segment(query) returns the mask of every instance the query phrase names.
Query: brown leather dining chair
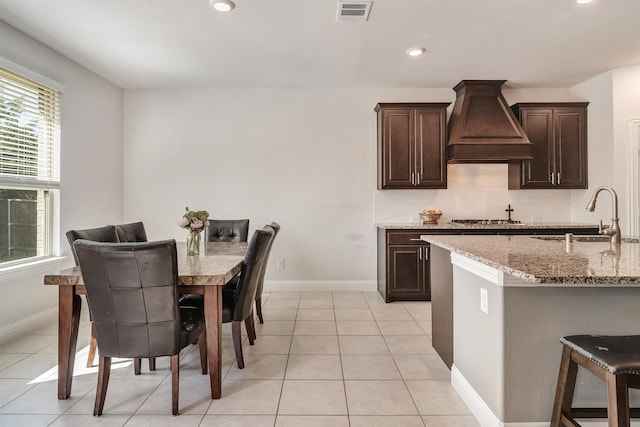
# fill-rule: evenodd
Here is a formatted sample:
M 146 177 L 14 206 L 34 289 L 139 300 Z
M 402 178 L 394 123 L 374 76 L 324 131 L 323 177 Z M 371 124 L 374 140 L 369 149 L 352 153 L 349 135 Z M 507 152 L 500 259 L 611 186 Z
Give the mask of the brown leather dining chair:
M 262 296 L 264 285 L 264 278 L 268 264 L 269 255 L 271 251 L 271 247 L 276 237 L 280 230 L 281 226 L 275 222 L 271 222 L 268 226 L 272 228 L 274 232 L 274 236 L 271 240 L 267 256 L 263 265 L 259 280 L 255 298 L 255 304 L 256 314 L 261 324 L 265 323 L 264 322 L 262 311 Z M 224 291 L 234 290 L 238 283 L 239 277 L 236 277 L 226 284 L 223 290 Z
M 245 257 L 236 287 L 232 289 L 222 290 L 222 323 L 232 322 L 232 334 L 238 369 L 244 369 L 242 346 L 241 323 L 245 322 L 249 343 L 253 346 L 255 337 L 255 329 L 253 317 L 253 305 L 260 277 L 269 252 L 274 234 L 273 227 L 266 226 L 261 230 L 256 230 L 249 243 Z M 185 295 L 180 301 L 181 307 L 189 306 L 203 308 L 203 300 L 201 295 Z
M 238 369 L 244 369 L 244 362 L 242 350 L 241 323 L 245 323 L 250 344 L 254 343 L 255 333 L 253 305 L 263 267 L 266 262 L 274 235 L 273 228 L 266 226 L 261 230 L 255 231 L 249 244 L 237 286 L 234 292 L 223 292 L 222 311 L 222 323 L 232 322 L 232 334 Z
M 264 278 L 268 264 L 269 255 L 267 257 L 263 265 L 263 267 L 258 284 L 255 300 L 256 313 L 261 324 L 265 323 L 264 322 L 262 312 L 262 296 L 264 285 Z M 274 235 L 271 240 L 268 252 L 270 254 L 273 243 L 280 230 L 281 226 L 276 222 L 272 222 L 268 225 L 274 230 Z
M 171 356 L 172 396 L 172 414 L 179 415 L 179 354 L 181 349 L 198 340 L 201 347 L 206 347 L 206 334 L 203 311 L 196 307 L 180 307 L 178 301 L 178 271 L 175 239 L 155 242 L 115 244 L 81 240 L 74 243 L 87 293 L 87 299 L 96 327 L 99 356 L 99 368 L 93 416 L 102 414 L 107 392 L 112 357 L 125 358 L 152 358 L 164 356 Z M 201 371 L 206 372 L 204 364 Z

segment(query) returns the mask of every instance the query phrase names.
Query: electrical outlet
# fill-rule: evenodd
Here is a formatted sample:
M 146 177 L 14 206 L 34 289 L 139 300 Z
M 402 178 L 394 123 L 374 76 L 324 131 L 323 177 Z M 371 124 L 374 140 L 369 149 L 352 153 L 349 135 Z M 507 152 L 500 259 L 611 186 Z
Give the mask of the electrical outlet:
M 488 292 L 485 288 L 480 288 L 480 310 L 486 314 L 488 314 Z
M 284 269 L 285 268 L 284 263 L 284 259 L 277 259 L 276 264 L 276 268 L 280 270 Z

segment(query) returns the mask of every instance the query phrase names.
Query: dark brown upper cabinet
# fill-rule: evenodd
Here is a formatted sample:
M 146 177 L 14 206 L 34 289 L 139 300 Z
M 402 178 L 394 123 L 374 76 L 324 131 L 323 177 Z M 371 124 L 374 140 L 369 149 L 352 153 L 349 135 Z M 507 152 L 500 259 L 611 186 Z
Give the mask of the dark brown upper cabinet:
M 508 167 L 509 173 L 508 189 L 588 189 L 587 156 L 587 103 L 519 103 L 512 106 L 512 110 L 520 122 L 532 144 L 532 160 L 510 163 Z
M 450 103 L 379 103 L 376 107 L 378 126 L 378 189 L 436 189 L 447 188 L 446 152 L 447 131 L 446 120 L 446 110 Z

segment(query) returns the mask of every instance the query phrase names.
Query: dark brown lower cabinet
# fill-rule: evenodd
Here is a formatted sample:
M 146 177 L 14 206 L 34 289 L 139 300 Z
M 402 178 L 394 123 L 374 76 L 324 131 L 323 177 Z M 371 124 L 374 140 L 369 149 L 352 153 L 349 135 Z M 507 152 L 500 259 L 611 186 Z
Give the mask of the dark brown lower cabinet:
M 419 239 L 422 232 L 386 230 L 380 229 L 378 241 L 379 253 L 378 272 L 378 290 L 386 302 L 412 300 L 431 300 L 429 258 L 429 244 Z
M 428 261 L 429 253 L 429 244 L 408 245 L 389 245 L 387 253 L 388 259 L 389 291 L 387 296 L 391 299 L 419 299 L 430 300 L 429 272 L 429 265 Z

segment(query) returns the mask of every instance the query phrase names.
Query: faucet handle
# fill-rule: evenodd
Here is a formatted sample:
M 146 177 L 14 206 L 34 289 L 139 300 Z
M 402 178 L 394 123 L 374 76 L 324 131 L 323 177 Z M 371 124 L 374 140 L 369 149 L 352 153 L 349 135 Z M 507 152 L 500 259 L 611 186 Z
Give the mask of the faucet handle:
M 598 234 L 607 235 L 611 235 L 612 230 L 613 231 L 609 225 L 603 225 L 603 220 L 601 219 L 599 219 L 598 228 Z
M 609 237 L 612 238 L 618 233 L 616 229 L 615 228 L 608 225 L 603 226 L 602 221 L 600 218 L 599 223 L 599 227 L 598 234 L 604 235 Z

